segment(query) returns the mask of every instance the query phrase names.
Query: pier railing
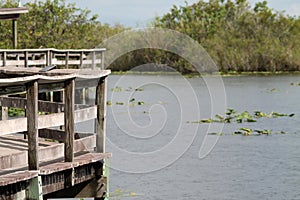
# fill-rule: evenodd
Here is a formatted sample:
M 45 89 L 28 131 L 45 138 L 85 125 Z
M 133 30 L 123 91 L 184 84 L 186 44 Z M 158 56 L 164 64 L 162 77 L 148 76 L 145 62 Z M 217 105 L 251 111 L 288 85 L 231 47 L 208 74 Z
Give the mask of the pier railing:
M 94 69 L 97 67 L 104 69 L 104 56 L 105 48 L 95 49 L 62 49 L 62 50 L 51 48 L 45 49 L 0 49 L 0 66 L 11 66 L 30 67 L 34 66 L 35 67 L 40 67 L 54 65 L 58 66 L 62 66 L 67 69 L 71 66 L 74 68 L 84 68 L 88 66 Z

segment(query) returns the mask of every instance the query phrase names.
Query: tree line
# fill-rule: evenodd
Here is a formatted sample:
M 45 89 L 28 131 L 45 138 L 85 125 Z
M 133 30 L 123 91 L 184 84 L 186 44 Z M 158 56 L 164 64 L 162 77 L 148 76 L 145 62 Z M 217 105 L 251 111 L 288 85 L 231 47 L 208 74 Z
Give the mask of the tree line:
M 117 25 L 111 26 L 108 24 L 102 24 L 99 20 L 97 15 L 91 15 L 91 10 L 78 8 L 75 4 L 68 3 L 64 0 L 51 0 L 39 1 L 35 0 L 35 1 L 26 3 L 22 6 L 29 8 L 29 13 L 20 15 L 22 16 L 18 20 L 18 48 L 47 48 L 68 49 L 93 48 L 101 43 L 103 40 L 124 30 L 123 25 Z M 12 48 L 12 41 L 11 43 L 12 33 L 11 22 L 7 20 L 0 20 L 0 48 Z M 18 1 L 14 0 L 0 0 L 0 7 L 5 8 L 12 8 L 18 6 Z
M 207 1 L 200 0 L 196 4 L 181 6 L 173 6 L 170 11 L 161 17 L 157 17 L 151 24 L 155 27 L 166 28 L 178 31 L 189 36 L 201 44 L 213 59 L 221 72 L 266 71 L 300 71 L 300 17 L 293 16 L 271 9 L 266 1 L 257 2 L 253 7 L 247 0 L 211 0 Z M 29 13 L 22 15 L 18 21 L 19 25 L 19 48 L 39 48 L 43 47 L 66 48 L 93 48 L 107 38 L 127 29 L 123 26 L 102 24 L 99 20 L 97 15 L 91 15 L 89 10 L 77 8 L 75 4 L 68 4 L 63 0 L 47 0 L 45 1 L 36 1 L 23 5 L 29 8 Z M 194 66 L 178 56 L 168 52 L 150 49 L 141 49 L 123 55 L 110 66 L 113 70 L 128 70 L 135 66 L 150 63 L 166 64 L 183 73 L 191 73 L 196 72 Z M 0 21 L 0 48 L 9 48 L 11 44 L 11 24 L 7 21 Z M 6 1 L 0 0 L 0 7 L 13 7 L 17 5 L 16 1 L 10 0 Z

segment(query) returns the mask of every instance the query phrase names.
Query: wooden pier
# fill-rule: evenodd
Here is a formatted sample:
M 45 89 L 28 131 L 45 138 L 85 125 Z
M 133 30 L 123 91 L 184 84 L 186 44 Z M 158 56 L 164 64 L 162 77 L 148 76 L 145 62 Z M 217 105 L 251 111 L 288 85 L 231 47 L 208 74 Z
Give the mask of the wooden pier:
M 111 155 L 105 151 L 106 96 L 107 78 L 111 71 L 96 68 L 96 60 L 92 53 L 92 69 L 54 69 L 43 72 L 39 67 L 28 67 L 37 65 L 36 57 L 44 65 L 51 64 L 60 65 L 77 64 L 82 65 L 88 63 L 84 57 L 85 51 L 81 50 L 76 52 L 72 50 L 64 51 L 60 53 L 66 56 L 62 59 L 58 59 L 57 50 L 48 49 L 44 51 L 28 50 L 16 50 L 8 51 L 0 50 L 4 67 L 0 67 L 0 107 L 7 107 L 20 108 L 25 110 L 25 116 L 11 119 L 3 119 L 0 123 L 0 199 L 31 199 L 38 200 L 51 198 L 90 197 L 97 199 L 103 199 L 107 198 L 108 177 L 106 173 L 105 163 Z M 81 89 L 95 86 L 96 90 L 94 105 L 75 104 L 75 89 Z M 52 102 L 37 99 L 39 92 L 49 92 L 59 90 L 63 91 L 63 102 Z M 81 133 L 75 131 L 75 123 L 82 122 L 95 119 L 94 133 Z M 23 62 L 23 67 L 8 66 L 16 60 L 8 56 L 19 56 L 18 63 L 11 64 L 19 66 Z M 16 97 L 11 94 L 26 92 L 26 98 Z M 78 63 L 70 63 L 69 56 L 77 56 Z

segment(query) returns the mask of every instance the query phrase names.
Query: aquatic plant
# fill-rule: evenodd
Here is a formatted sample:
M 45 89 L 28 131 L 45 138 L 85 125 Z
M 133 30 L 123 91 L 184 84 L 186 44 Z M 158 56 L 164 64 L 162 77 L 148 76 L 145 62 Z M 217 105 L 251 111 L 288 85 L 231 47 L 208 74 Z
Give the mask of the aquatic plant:
M 235 110 L 231 108 L 228 108 L 225 116 L 223 116 L 219 114 L 215 115 L 215 118 L 202 119 L 198 121 L 197 120 L 190 122 L 193 123 L 231 123 L 234 121 L 237 123 L 241 123 L 245 122 L 252 123 L 257 122 L 257 119 L 262 118 L 269 118 L 288 117 L 292 117 L 296 115 L 294 113 L 290 114 L 279 113 L 277 112 L 272 112 L 268 114 L 264 112 L 260 111 L 254 111 L 253 115 L 252 115 L 247 111 L 246 111 L 239 113 Z
M 122 88 L 118 86 L 115 87 L 110 90 L 113 92 L 122 92 Z

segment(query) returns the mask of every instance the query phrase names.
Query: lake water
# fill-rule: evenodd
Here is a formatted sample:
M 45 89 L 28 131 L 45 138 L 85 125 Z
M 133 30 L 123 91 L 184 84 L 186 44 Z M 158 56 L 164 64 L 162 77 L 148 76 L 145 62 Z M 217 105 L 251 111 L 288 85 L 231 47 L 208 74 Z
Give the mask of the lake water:
M 300 76 L 295 75 L 277 76 L 264 76 L 222 77 L 223 85 L 218 77 L 194 78 L 186 79 L 180 76 L 162 75 L 110 75 L 108 89 L 108 99 L 113 104 L 107 108 L 107 150 L 113 153 L 110 172 L 110 191 L 113 199 L 186 199 L 190 200 L 209 199 L 300 199 L 300 86 L 292 86 L 291 83 L 300 83 Z M 260 119 L 255 123 L 236 123 L 224 124 L 199 124 L 190 122 L 197 120 L 213 117 L 217 114 L 224 115 L 224 108 L 232 108 L 240 112 L 247 111 L 251 114 L 255 111 L 274 112 L 290 114 L 294 113 L 295 117 L 265 118 Z M 270 129 L 273 134 L 257 136 L 231 135 L 241 127 L 261 130 Z M 220 137 L 213 135 L 205 136 L 215 131 L 224 133 Z M 93 125 L 85 125 L 85 130 Z M 283 131 L 287 134 L 275 134 Z M 201 145 L 204 150 L 200 153 Z

